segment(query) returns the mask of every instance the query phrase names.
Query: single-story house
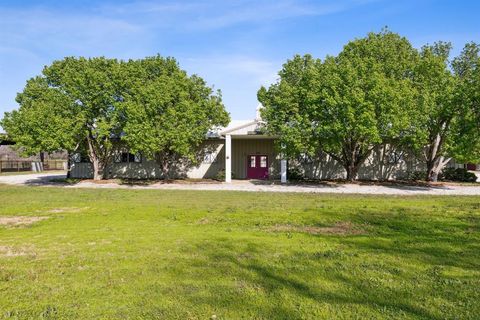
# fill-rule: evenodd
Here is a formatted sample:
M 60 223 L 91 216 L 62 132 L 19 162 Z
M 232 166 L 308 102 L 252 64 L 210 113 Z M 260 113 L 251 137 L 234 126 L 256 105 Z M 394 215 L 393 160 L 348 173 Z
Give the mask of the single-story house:
M 278 151 L 275 146 L 276 137 L 263 134 L 261 129 L 264 123 L 261 118 L 259 105 L 255 119 L 249 120 L 233 120 L 228 126 L 209 133 L 206 138 L 199 153 L 202 159 L 199 164 L 193 165 L 182 163 L 172 168 L 169 177 L 174 178 L 191 178 L 195 179 L 214 178 L 219 178 L 229 182 L 233 179 L 268 179 L 286 181 L 287 177 L 287 166 L 292 170 L 300 171 L 304 177 L 312 179 L 340 179 L 346 176 L 344 168 L 327 155 L 321 155 L 318 159 L 312 160 L 307 157 L 287 162 Z M 359 179 L 377 179 L 381 180 L 405 177 L 411 172 L 425 169 L 419 162 L 405 154 L 395 152 L 383 147 L 375 150 L 360 169 L 358 175 Z M 131 154 L 126 150 L 114 156 L 114 162 L 107 168 L 108 178 L 155 179 L 164 178 L 164 174 L 156 161 L 143 158 L 141 154 Z M 70 175 L 74 178 L 93 178 L 92 166 L 86 158 L 77 154 L 72 157 Z

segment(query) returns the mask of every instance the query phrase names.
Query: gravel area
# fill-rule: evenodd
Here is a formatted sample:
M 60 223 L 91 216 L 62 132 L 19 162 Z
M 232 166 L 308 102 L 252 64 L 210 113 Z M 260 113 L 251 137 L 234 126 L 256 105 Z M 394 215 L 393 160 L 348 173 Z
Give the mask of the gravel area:
M 200 182 L 192 183 L 158 183 L 146 185 L 124 185 L 112 182 L 96 183 L 89 181 L 83 181 L 76 184 L 68 185 L 52 181 L 52 180 L 65 178 L 65 174 L 57 174 L 42 173 L 38 174 L 3 176 L 0 176 L 0 183 L 12 185 L 53 186 L 62 186 L 66 188 L 110 188 L 143 189 L 186 190 L 222 190 L 256 192 L 289 192 L 322 193 L 365 194 L 406 195 L 480 195 L 480 186 L 443 185 L 426 187 L 427 186 L 413 186 L 397 184 L 370 185 L 334 183 L 322 184 L 291 184 L 283 185 L 278 182 L 250 181 L 243 180 L 239 181 L 235 181 L 230 184 L 222 183 L 204 183 Z

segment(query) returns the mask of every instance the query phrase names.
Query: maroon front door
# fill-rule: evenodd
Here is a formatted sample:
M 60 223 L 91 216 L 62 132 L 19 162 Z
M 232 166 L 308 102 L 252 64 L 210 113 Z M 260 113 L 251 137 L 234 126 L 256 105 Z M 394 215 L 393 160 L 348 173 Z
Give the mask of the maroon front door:
M 265 155 L 250 155 L 248 156 L 247 157 L 247 178 L 250 179 L 268 179 L 268 157 Z

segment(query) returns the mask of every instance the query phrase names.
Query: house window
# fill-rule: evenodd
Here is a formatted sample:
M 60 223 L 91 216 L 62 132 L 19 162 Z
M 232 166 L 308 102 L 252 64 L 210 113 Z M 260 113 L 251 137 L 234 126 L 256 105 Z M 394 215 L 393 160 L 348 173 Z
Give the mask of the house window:
M 137 152 L 138 153 L 134 154 L 134 162 L 137 163 L 141 163 L 142 161 L 142 156 L 141 154 Z
M 249 163 L 251 168 L 255 168 L 256 166 L 256 156 L 250 156 L 250 160 Z
M 260 167 L 262 168 L 266 168 L 267 166 L 267 156 L 261 156 L 260 159 Z
M 402 161 L 403 161 L 403 154 L 402 152 L 398 152 L 394 151 L 395 152 L 391 152 L 388 157 L 388 163 L 391 164 L 396 164 Z
M 215 152 L 207 152 L 204 157 L 203 163 L 208 164 L 217 163 L 217 153 Z
M 142 157 L 140 153 L 133 154 L 128 152 L 118 152 L 120 153 L 116 153 L 114 157 L 114 162 L 117 163 L 141 163 L 142 161 Z
M 74 163 L 80 163 L 81 161 L 81 155 L 80 153 L 76 153 L 72 155 L 72 158 L 71 158 Z
M 80 153 L 75 153 L 71 156 L 71 160 L 75 163 L 90 163 L 90 160 L 88 156 L 84 154 Z

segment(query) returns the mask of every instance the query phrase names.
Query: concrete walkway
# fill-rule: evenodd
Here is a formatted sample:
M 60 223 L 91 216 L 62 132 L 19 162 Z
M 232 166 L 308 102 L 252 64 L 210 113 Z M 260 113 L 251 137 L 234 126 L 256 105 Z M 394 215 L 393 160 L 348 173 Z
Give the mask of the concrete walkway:
M 58 186 L 68 188 L 107 188 L 140 189 L 181 190 L 221 190 L 255 192 L 289 192 L 322 193 L 361 194 L 409 195 L 480 195 L 480 186 L 441 185 L 428 187 L 420 186 L 412 186 L 397 184 L 385 184 L 381 185 L 369 184 L 351 184 L 335 183 L 313 184 L 291 184 L 283 185 L 278 182 L 252 181 L 240 180 L 234 181 L 230 184 L 213 182 L 197 183 L 176 182 L 170 183 L 158 183 L 146 185 L 124 185 L 112 182 L 96 183 L 89 181 L 84 181 L 72 185 L 59 183 L 53 180 L 65 178 L 65 174 L 57 174 L 42 173 L 40 174 L 16 175 L 8 176 L 0 176 L 0 183 L 4 184 L 13 185 L 48 186 Z

